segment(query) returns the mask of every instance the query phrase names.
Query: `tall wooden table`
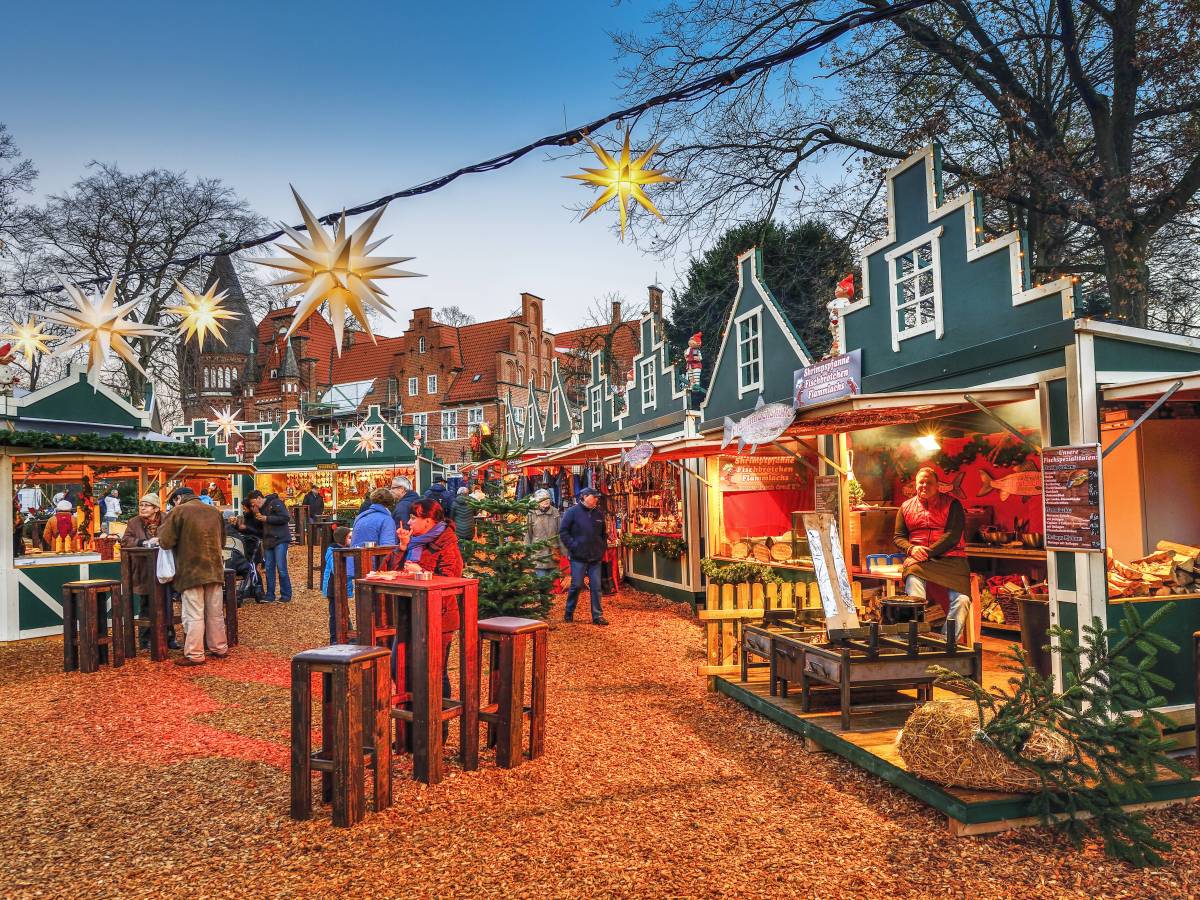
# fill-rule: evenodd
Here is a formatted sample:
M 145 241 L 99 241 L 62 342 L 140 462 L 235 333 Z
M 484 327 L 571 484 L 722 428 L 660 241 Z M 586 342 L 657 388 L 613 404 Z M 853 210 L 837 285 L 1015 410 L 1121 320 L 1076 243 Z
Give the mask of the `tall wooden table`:
M 389 581 L 355 579 L 355 597 L 359 645 L 388 646 L 394 636 L 397 644 L 396 690 L 402 705 L 411 704 L 411 711 L 394 709 L 392 715 L 411 727 L 414 762 L 413 778 L 429 784 L 439 783 L 444 776 L 442 724 L 451 714 L 459 718 L 462 769 L 469 771 L 478 768 L 478 723 L 480 671 L 478 639 L 478 582 L 474 579 L 433 576 L 430 580 L 400 579 Z M 457 604 L 459 613 L 460 669 L 459 673 L 460 697 L 457 707 L 448 710 L 442 692 L 444 657 L 442 634 L 442 606 L 444 599 Z
M 335 634 L 333 644 L 344 644 L 353 642 L 357 637 L 357 617 L 354 630 L 350 627 L 349 587 L 351 580 L 347 570 L 347 560 L 353 561 L 354 578 L 359 578 L 381 569 L 396 548 L 392 546 L 361 547 L 335 547 L 333 551 L 334 569 L 332 577 Z
M 332 542 L 332 533 L 337 524 L 336 520 L 329 519 L 323 520 L 310 521 L 308 526 L 307 557 L 307 588 L 314 589 L 314 572 L 323 572 L 325 551 Z M 314 551 L 316 551 L 316 559 L 314 564 Z
M 156 576 L 158 552 L 158 547 L 131 547 L 121 549 L 120 573 L 126 628 L 124 634 L 124 656 L 129 659 L 135 658 L 138 644 L 137 625 L 146 625 L 150 632 L 150 654 L 153 661 L 162 661 L 168 658 L 167 629 L 174 626 L 174 603 L 170 599 L 169 586 L 159 582 Z M 147 567 L 151 585 L 151 595 L 147 600 L 146 616 L 135 617 L 133 609 L 133 561 L 141 559 Z

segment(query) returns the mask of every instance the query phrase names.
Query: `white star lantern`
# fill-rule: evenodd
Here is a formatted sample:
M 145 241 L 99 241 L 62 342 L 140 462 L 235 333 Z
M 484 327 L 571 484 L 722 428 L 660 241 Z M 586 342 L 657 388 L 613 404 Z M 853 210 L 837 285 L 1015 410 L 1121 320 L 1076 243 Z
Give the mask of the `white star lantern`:
M 76 308 L 65 310 L 54 310 L 41 313 L 42 318 L 74 329 L 75 333 L 56 349 L 55 356 L 68 357 L 79 347 L 87 345 L 88 351 L 88 381 L 95 386 L 111 351 L 115 352 L 122 360 L 146 376 L 133 349 L 126 339 L 132 337 L 154 337 L 160 334 L 160 328 L 129 320 L 125 317 L 137 306 L 137 300 L 121 305 L 116 305 L 115 296 L 117 281 L 115 275 L 103 294 L 87 294 L 61 276 L 59 278 Z
M 43 325 L 30 318 L 23 324 L 13 323 L 11 332 L 0 336 L 0 340 L 11 342 L 14 350 L 23 354 L 27 362 L 31 362 L 35 357 L 49 352 L 48 342 L 52 337 L 43 331 Z
M 381 443 L 379 435 L 375 429 L 368 429 L 360 426 L 356 431 L 355 439 L 356 443 L 355 452 L 362 452 L 369 457 L 372 452 L 381 452 Z
M 223 303 L 228 293 L 223 290 L 217 293 L 218 283 L 214 281 L 203 293 L 197 294 L 182 283 L 175 281 L 184 301 L 181 304 L 164 308 L 166 312 L 182 317 L 178 327 L 179 332 L 189 339 L 197 336 L 199 349 L 203 351 L 206 334 L 211 334 L 213 338 L 224 344 L 223 328 L 219 320 L 236 318 L 235 314 L 224 308 Z
M 269 283 L 275 286 L 292 286 L 288 297 L 299 296 L 297 308 L 285 338 L 289 338 L 304 321 L 326 303 L 335 338 L 335 346 L 340 356 L 346 313 L 352 314 L 374 341 L 367 315 L 367 308 L 375 309 L 390 320 L 392 309 L 383 291 L 374 281 L 384 278 L 421 277 L 417 274 L 392 267 L 396 264 L 406 262 L 413 257 L 386 257 L 368 255 L 388 238 L 371 241 L 371 236 L 383 213 L 383 208 L 374 212 L 351 233 L 347 233 L 346 217 L 343 213 L 332 235 L 327 232 L 293 187 L 293 191 L 307 230 L 306 234 L 281 223 L 281 227 L 296 245 L 275 244 L 289 256 L 254 260 L 258 264 L 283 270 L 287 273 Z
M 238 419 L 238 413 L 232 409 L 228 405 L 222 410 L 217 410 L 215 407 L 211 409 L 214 416 L 217 428 L 217 436 L 227 440 L 230 435 L 240 426 L 245 424 Z

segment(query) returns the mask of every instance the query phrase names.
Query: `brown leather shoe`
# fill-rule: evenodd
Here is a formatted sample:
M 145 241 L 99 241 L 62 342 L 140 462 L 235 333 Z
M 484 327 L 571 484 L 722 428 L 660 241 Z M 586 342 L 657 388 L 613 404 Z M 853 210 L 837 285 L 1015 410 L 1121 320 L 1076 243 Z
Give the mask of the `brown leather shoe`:
M 205 652 L 207 655 L 217 659 L 224 659 L 228 657 L 228 650 L 224 653 L 219 653 L 215 651 L 209 650 Z
M 174 660 L 174 665 L 182 667 L 191 667 L 202 666 L 206 664 L 204 660 L 195 660 L 185 656 Z

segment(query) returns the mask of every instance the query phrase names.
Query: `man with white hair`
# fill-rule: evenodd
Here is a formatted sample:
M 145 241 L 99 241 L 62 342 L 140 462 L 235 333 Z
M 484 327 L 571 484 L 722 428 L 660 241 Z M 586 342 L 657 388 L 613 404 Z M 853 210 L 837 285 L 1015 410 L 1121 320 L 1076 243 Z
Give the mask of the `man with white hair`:
M 557 569 L 555 551 L 559 544 L 559 533 L 561 513 L 553 504 L 550 492 L 542 487 L 533 494 L 538 505 L 529 515 L 526 544 L 541 545 L 532 553 L 535 564 L 535 574 L 539 577 L 546 577 L 554 575 Z
M 403 476 L 395 476 L 392 480 L 390 489 L 396 501 L 392 511 L 393 518 L 398 526 L 403 526 L 407 528 L 409 517 L 413 503 L 420 499 L 420 495 L 414 490 L 410 479 Z

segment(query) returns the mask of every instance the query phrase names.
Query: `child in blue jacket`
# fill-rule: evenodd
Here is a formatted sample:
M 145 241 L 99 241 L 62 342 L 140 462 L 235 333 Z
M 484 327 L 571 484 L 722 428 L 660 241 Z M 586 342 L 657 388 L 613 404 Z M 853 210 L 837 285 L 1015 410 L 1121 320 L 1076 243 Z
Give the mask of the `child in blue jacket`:
M 334 547 L 346 547 L 350 545 L 351 535 L 351 528 L 339 527 L 334 530 L 331 543 L 326 552 L 323 568 L 322 583 L 322 592 L 329 602 L 329 627 L 331 644 L 336 642 L 334 598 L 334 582 L 333 578 L 334 566 Z M 347 569 L 348 598 L 353 596 L 354 561 L 348 558 L 345 562 Z

